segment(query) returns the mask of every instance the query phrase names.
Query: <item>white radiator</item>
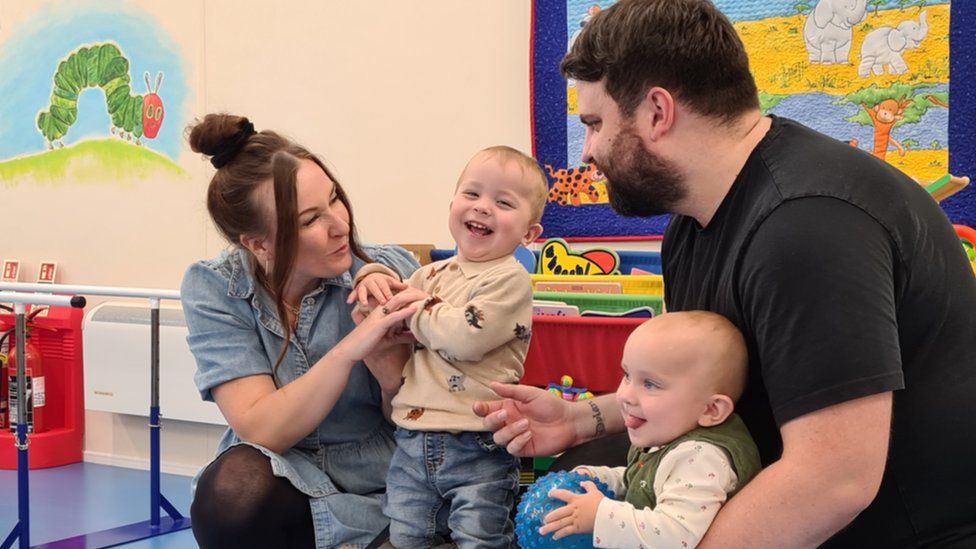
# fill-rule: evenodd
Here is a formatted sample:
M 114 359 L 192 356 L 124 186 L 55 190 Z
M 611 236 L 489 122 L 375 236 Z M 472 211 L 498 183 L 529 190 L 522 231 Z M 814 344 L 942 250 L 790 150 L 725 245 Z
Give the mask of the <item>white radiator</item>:
M 83 330 L 85 402 L 86 409 L 148 417 L 150 400 L 150 309 L 148 303 L 141 305 L 109 301 L 98 305 L 86 314 Z M 225 425 L 226 423 L 215 404 L 202 401 L 193 382 L 196 365 L 186 343 L 187 330 L 182 310 L 179 306 L 169 306 L 164 303 L 160 308 L 159 395 L 162 418 Z

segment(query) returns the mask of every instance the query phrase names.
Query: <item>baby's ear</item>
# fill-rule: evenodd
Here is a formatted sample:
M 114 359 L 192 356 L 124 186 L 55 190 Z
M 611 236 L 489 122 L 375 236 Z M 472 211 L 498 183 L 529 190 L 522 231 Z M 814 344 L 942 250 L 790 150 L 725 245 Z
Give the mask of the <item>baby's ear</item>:
M 729 396 L 721 394 L 714 394 L 710 396 L 705 408 L 698 420 L 698 424 L 703 427 L 710 427 L 718 425 L 724 422 L 731 414 L 734 408 L 733 400 Z
M 533 242 L 542 234 L 543 230 L 543 226 L 539 223 L 531 224 L 522 239 L 522 244 L 527 246 Z

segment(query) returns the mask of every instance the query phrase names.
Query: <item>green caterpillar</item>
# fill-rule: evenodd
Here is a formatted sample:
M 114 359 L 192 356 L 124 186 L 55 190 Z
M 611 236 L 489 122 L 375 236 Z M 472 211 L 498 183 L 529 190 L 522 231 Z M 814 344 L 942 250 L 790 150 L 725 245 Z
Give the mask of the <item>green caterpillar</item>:
M 162 102 L 157 93 L 162 80 L 162 73 L 157 74 L 155 90 L 149 84 L 149 72 L 144 73 L 148 93 L 144 95 L 130 95 L 129 61 L 114 43 L 102 43 L 79 48 L 60 62 L 54 75 L 49 109 L 38 113 L 37 126 L 41 134 L 47 139 L 49 149 L 58 143 L 77 119 L 77 101 L 80 92 L 89 87 L 99 87 L 104 91 L 107 110 L 112 120 L 111 132 L 127 140 L 135 138 L 136 144 L 141 144 L 140 137 L 156 138 L 164 114 Z M 60 146 L 64 146 L 62 139 Z

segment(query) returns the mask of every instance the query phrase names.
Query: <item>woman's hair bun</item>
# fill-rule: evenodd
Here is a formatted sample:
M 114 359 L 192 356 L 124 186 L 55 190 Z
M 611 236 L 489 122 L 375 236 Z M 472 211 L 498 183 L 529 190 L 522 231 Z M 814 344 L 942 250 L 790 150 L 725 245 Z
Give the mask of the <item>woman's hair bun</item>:
M 227 114 L 207 114 L 202 121 L 198 121 L 189 128 L 189 142 L 191 149 L 195 152 L 209 156 L 213 156 L 221 152 L 222 146 L 230 139 L 241 132 L 242 128 L 249 124 L 248 118 Z

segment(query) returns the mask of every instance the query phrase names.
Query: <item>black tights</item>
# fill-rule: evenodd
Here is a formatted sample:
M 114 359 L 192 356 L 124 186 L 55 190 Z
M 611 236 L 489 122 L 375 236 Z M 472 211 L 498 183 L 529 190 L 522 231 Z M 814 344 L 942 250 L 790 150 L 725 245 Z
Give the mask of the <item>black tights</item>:
M 253 447 L 238 444 L 221 454 L 201 475 L 190 511 L 194 536 L 201 549 L 227 548 L 310 548 L 315 546 L 313 525 L 308 497 L 295 488 L 288 480 L 273 475 L 269 459 Z

